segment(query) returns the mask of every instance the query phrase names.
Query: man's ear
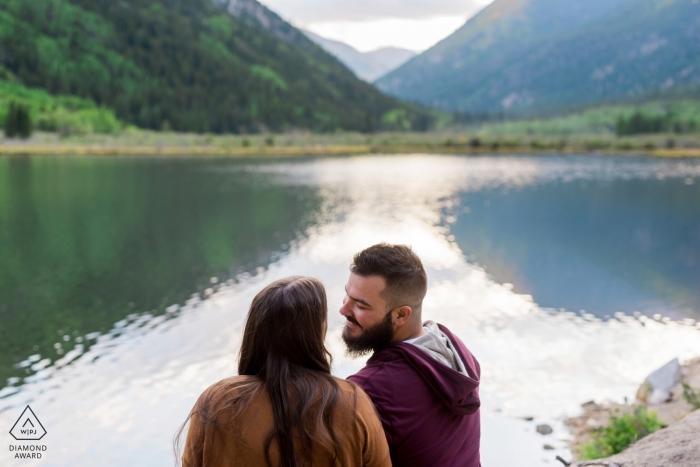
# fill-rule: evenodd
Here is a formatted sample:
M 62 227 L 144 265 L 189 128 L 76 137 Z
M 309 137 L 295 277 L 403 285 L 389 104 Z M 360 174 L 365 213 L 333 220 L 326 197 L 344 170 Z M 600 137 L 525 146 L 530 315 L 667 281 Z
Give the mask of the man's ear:
M 413 313 L 412 308 L 409 306 L 405 305 L 397 308 L 393 311 L 395 319 L 394 320 L 394 324 L 397 328 L 401 327 L 407 323 L 410 319 Z

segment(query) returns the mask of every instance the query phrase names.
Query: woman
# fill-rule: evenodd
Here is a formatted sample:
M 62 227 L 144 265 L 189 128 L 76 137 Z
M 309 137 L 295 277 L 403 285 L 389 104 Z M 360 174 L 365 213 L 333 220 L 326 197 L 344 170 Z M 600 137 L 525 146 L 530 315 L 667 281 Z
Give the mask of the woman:
M 389 450 L 381 424 L 368 396 L 353 383 L 331 376 L 331 355 L 323 344 L 327 328 L 327 303 L 324 287 L 317 279 L 306 277 L 289 277 L 269 284 L 253 300 L 248 315 L 239 356 L 239 375 L 222 380 L 204 391 L 190 413 L 189 427 L 182 459 L 183 467 L 256 466 L 266 467 L 390 466 Z M 177 436 L 178 441 L 187 422 Z

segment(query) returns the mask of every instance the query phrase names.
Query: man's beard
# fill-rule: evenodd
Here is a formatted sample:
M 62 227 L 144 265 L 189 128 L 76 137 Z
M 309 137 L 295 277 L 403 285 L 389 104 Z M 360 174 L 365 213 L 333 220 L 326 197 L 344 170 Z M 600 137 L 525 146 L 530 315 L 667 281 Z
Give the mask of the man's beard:
M 376 351 L 389 345 L 393 337 L 393 326 L 391 312 L 388 312 L 383 320 L 379 323 L 363 330 L 362 334 L 357 337 L 350 337 L 347 326 L 343 331 L 342 337 L 347 347 L 347 354 L 351 357 L 359 357 L 367 354 L 372 351 Z

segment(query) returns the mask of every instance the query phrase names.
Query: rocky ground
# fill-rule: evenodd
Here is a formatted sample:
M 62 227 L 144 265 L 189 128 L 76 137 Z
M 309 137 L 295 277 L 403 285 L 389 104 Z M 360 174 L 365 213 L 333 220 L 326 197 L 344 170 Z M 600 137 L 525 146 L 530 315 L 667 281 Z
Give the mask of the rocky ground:
M 577 467 L 695 467 L 700 466 L 700 410 L 697 410 L 679 421 L 642 439 L 620 454 L 604 459 L 573 464 Z
M 606 467 L 659 467 L 663 466 L 700 467 L 700 411 L 693 412 L 694 407 L 683 399 L 683 388 L 679 382 L 673 389 L 669 400 L 661 404 L 648 406 L 649 410 L 656 412 L 660 420 L 669 426 L 641 440 L 623 452 L 610 458 L 593 461 L 580 462 L 575 466 Z M 591 440 L 591 434 L 594 429 L 605 425 L 612 412 L 633 412 L 636 407 L 642 405 L 642 401 L 637 400 L 628 404 L 603 403 L 599 404 L 593 401 L 583 404 L 584 411 L 580 416 L 568 419 L 564 422 L 573 434 L 572 448 L 575 453 L 578 447 Z M 697 390 L 700 386 L 700 357 L 682 366 L 681 370 L 682 380 Z M 646 399 L 647 395 L 643 384 L 638 393 L 639 398 Z

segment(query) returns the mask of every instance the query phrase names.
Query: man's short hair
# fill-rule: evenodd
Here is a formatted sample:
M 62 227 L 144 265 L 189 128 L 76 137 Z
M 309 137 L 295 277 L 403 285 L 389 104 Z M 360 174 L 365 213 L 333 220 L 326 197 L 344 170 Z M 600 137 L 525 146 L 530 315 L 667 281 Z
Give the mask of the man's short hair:
M 407 305 L 417 312 L 421 310 L 422 302 L 427 291 L 427 275 L 420 259 L 410 247 L 405 245 L 393 245 L 385 243 L 381 243 L 370 247 L 356 254 L 350 269 L 352 273 L 365 277 L 377 275 L 384 278 L 387 283 L 381 295 L 387 302 L 389 309 Z

